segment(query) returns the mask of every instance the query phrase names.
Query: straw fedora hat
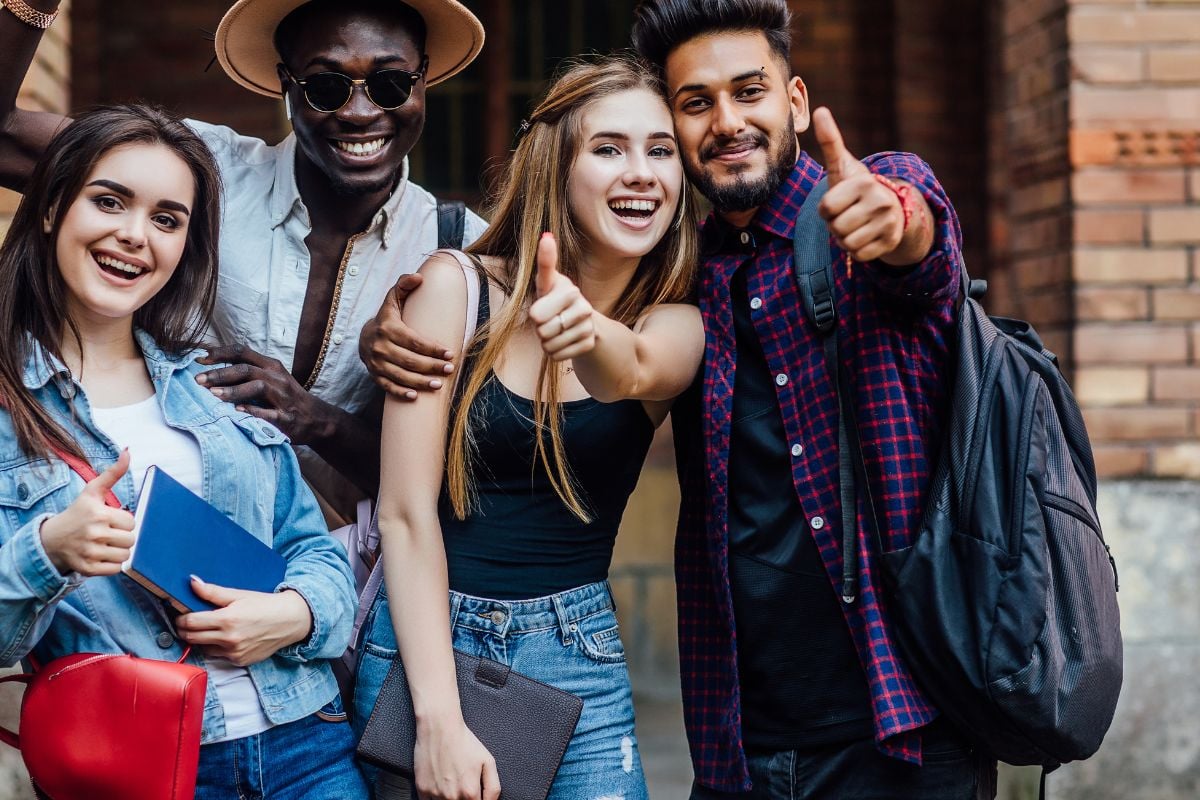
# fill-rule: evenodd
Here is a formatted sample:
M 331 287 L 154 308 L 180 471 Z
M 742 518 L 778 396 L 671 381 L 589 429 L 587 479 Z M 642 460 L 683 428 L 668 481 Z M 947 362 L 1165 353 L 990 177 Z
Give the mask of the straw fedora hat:
M 281 97 L 276 66 L 280 60 L 273 43 L 274 31 L 285 16 L 309 0 L 238 0 L 225 14 L 218 27 L 215 38 L 216 56 L 224 70 L 235 82 L 259 94 L 274 97 Z M 429 59 L 426 84 L 432 85 L 447 79 L 465 68 L 479 54 L 484 42 L 484 29 L 479 20 L 457 0 L 405 0 L 405 4 L 419 13 L 426 23 L 426 53 Z

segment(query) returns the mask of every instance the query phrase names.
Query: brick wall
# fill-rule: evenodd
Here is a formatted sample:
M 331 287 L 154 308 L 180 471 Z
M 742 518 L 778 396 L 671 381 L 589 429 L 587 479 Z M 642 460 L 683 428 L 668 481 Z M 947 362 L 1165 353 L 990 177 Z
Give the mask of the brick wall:
M 69 50 L 72 38 L 70 1 L 63 4 L 60 16 L 45 35 L 37 54 L 35 62 L 22 86 L 19 98 L 20 107 L 35 110 L 45 110 L 65 113 L 69 107 L 70 85 L 70 63 Z M 0 188 L 0 237 L 6 230 L 19 200 L 19 195 Z
M 1071 270 L 1070 164 L 1067 151 L 1069 83 L 1067 64 L 1067 0 L 1007 0 L 990 8 L 985 42 L 989 51 L 987 91 L 988 171 L 985 190 L 989 198 L 990 291 L 986 303 L 989 311 L 1022 316 L 1035 324 L 1049 348 L 1061 355 L 1069 368 L 1072 323 Z
M 1073 3 L 1068 19 L 1071 54 L 1071 131 L 1069 136 L 1075 246 L 1072 257 L 1077 325 L 1075 341 L 1076 385 L 1103 474 L 1113 477 L 1141 474 L 1200 479 L 1200 288 L 1196 250 L 1200 237 L 1200 2 L 1094 2 Z
M 143 100 L 164 105 L 178 114 L 230 126 L 242 133 L 276 141 L 285 134 L 281 103 L 249 92 L 233 83 L 213 59 L 213 34 L 231 0 L 202 0 L 149 4 L 142 0 L 75 0 L 77 33 L 72 49 L 73 69 L 72 108 L 81 109 L 101 103 Z

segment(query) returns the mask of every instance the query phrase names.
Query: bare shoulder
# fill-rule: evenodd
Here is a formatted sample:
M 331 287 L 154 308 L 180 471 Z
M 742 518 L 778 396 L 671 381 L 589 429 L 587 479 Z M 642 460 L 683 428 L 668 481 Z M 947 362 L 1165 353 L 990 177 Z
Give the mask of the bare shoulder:
M 652 306 L 642 313 L 635 324 L 634 329 L 639 332 L 651 326 L 659 330 L 664 325 L 678 329 L 681 334 L 694 334 L 698 331 L 702 334 L 702 321 L 698 307 L 694 305 L 681 303 L 665 303 Z

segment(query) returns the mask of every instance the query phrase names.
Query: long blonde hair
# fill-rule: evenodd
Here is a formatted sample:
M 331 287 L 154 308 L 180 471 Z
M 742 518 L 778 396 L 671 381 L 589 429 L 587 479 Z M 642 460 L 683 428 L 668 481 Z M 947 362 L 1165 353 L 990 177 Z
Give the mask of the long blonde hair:
M 527 309 L 536 298 L 536 247 L 542 232 L 551 231 L 559 242 L 559 270 L 577 284 L 585 240 L 569 208 L 568 181 L 581 144 L 583 112 L 597 99 L 641 87 L 664 97 L 664 86 L 645 64 L 634 56 L 612 55 L 570 64 L 557 78 L 530 117 L 519 142 L 498 181 L 488 229 L 467 251 L 470 255 L 497 257 L 504 265 L 500 273 L 487 276 L 502 286 L 512 300 L 478 331 L 466 353 L 473 361 L 452 421 L 447 454 L 447 489 L 456 516 L 462 520 L 473 506 L 474 493 L 472 461 L 475 453 L 475 403 L 505 348 L 525 322 Z M 661 241 L 642 259 L 610 317 L 631 326 L 645 309 L 655 304 L 686 301 L 691 295 L 697 260 L 696 203 L 685 180 L 674 220 Z M 575 485 L 563 450 L 559 399 L 562 372 L 543 356 L 534 397 L 536 452 L 559 498 L 583 522 L 591 521 L 588 510 Z

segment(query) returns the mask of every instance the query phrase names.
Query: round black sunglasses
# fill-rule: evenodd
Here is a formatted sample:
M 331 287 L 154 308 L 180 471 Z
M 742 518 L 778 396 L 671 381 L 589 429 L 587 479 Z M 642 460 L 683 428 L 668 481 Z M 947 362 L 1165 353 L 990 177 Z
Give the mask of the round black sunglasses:
M 323 72 L 301 79 L 293 75 L 286 65 L 280 64 L 281 69 L 301 90 L 308 104 L 315 110 L 326 113 L 336 112 L 349 102 L 356 86 L 362 86 L 368 98 L 382 110 L 393 110 L 403 105 L 411 95 L 413 86 L 424 76 L 429 62 L 425 58 L 419 71 L 415 72 L 399 69 L 384 69 L 373 72 L 364 79 L 353 79 L 338 72 Z

